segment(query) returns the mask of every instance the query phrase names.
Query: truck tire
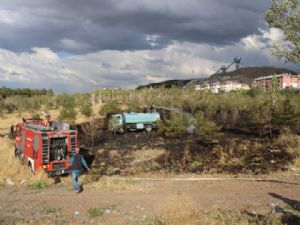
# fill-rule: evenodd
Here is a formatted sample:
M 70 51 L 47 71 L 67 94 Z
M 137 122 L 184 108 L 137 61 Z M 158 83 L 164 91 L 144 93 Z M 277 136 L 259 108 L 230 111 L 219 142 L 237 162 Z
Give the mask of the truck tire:
M 152 126 L 150 125 L 146 125 L 145 129 L 147 133 L 148 132 L 151 132 L 152 130 Z
M 25 161 L 23 152 L 21 152 L 17 149 L 15 149 L 15 158 L 18 159 L 21 164 L 25 164 Z
M 19 156 L 18 150 L 19 149 L 15 148 L 15 158 L 18 158 Z
M 24 165 L 25 163 L 25 161 L 24 154 L 22 153 L 18 155 L 18 158 L 21 164 Z

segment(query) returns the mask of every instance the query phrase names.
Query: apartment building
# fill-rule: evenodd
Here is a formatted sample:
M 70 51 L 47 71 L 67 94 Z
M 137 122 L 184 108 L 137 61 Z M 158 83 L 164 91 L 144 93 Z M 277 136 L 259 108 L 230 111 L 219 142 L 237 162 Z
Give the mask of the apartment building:
M 273 79 L 276 79 L 276 82 L 278 86 L 279 90 L 288 89 L 295 89 L 299 88 L 299 76 L 297 75 L 285 74 L 281 74 L 279 75 L 275 75 L 267 76 L 256 78 L 253 82 L 252 86 L 254 87 L 259 86 L 263 87 L 265 90 L 269 90 L 272 86 L 272 83 Z

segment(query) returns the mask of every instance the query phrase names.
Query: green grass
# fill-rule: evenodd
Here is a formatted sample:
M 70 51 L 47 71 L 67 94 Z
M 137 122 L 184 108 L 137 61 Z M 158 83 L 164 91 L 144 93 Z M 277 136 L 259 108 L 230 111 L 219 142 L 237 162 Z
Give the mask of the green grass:
M 143 216 L 143 218 L 136 221 L 135 224 L 136 225 L 158 225 L 158 223 L 157 219 L 145 216 L 144 218 Z
M 43 212 L 46 214 L 53 214 L 57 212 L 58 211 L 60 210 L 58 208 L 46 207 L 43 209 Z
M 127 179 L 126 182 L 131 185 L 134 185 L 138 183 L 138 181 L 133 179 Z
M 34 183 L 31 185 L 31 189 L 34 190 L 38 190 L 43 189 L 47 187 L 47 184 L 43 182 L 39 181 L 39 182 Z
M 284 210 L 293 211 L 296 209 L 291 205 L 287 204 L 283 207 Z
M 92 217 L 98 217 L 103 215 L 105 211 L 105 208 L 90 208 L 88 211 L 89 216 Z
M 103 216 L 106 210 L 110 210 L 111 211 L 115 209 L 118 205 L 119 204 L 112 204 L 114 205 L 110 205 L 105 207 L 94 208 L 90 208 L 88 211 L 88 215 L 91 217 L 98 217 Z
M 64 220 L 59 221 L 56 225 L 65 225 L 66 223 L 66 221 Z

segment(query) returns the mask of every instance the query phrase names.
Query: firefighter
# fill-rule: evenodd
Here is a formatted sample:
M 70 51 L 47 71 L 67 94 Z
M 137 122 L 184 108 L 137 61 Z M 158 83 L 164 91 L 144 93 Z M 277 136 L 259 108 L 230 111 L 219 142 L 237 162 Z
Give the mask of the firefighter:
M 75 153 L 70 159 L 69 162 L 70 162 L 70 166 L 72 173 L 73 186 L 76 193 L 79 193 L 81 190 L 81 188 L 78 183 L 78 178 L 80 173 L 84 166 L 89 172 L 89 170 L 88 166 L 82 155 L 79 154 L 79 148 L 76 148 Z

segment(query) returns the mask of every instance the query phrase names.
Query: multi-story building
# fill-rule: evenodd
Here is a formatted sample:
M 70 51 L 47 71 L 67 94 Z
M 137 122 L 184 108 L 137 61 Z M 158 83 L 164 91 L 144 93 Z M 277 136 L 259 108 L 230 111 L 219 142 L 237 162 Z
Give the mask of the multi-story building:
M 299 78 L 297 75 L 285 74 L 279 74 L 281 75 L 276 75 L 260 77 L 255 79 L 253 82 L 252 86 L 254 87 L 259 86 L 263 87 L 265 90 L 269 90 L 272 86 L 273 79 L 275 79 L 276 83 L 277 83 L 279 90 L 286 89 L 295 89 L 299 88 L 298 84 Z
M 205 90 L 213 92 L 211 93 L 228 92 L 234 90 L 247 89 L 245 90 L 250 89 L 249 85 L 242 83 L 231 81 L 227 81 L 223 82 L 215 82 L 211 84 L 207 83 L 206 83 L 202 85 L 195 85 L 195 90 Z
M 201 85 L 195 85 L 195 90 L 198 90 L 196 91 L 201 90 L 210 90 L 210 87 L 209 83 L 205 83 Z
M 242 83 L 231 81 L 226 81 L 226 82 L 221 84 L 221 91 L 228 92 L 234 90 L 239 90 L 243 89 L 246 90 L 250 89 L 249 85 Z

